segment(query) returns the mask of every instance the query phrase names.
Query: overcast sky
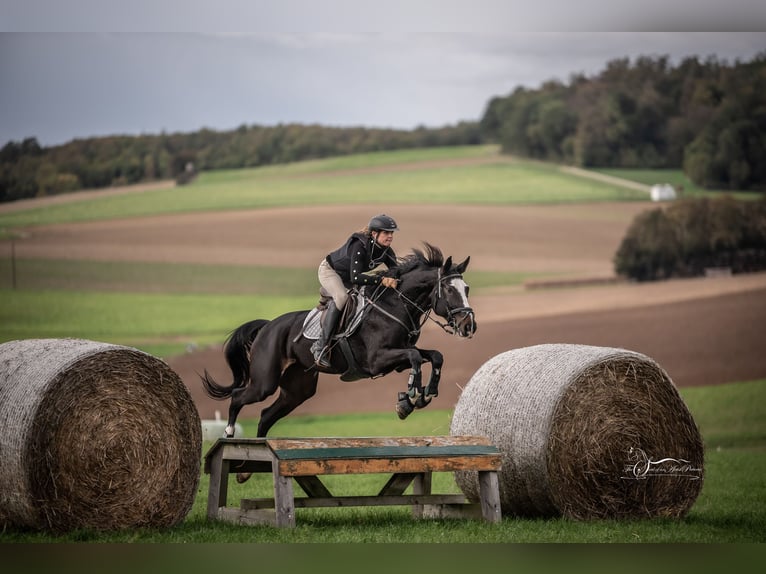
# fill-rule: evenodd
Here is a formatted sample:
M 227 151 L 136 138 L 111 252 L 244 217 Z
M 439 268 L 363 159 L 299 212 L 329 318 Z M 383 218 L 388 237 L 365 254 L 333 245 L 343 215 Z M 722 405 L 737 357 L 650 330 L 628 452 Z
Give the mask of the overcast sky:
M 536 87 L 551 78 L 568 81 L 572 73 L 598 74 L 609 60 L 622 57 L 669 55 L 673 64 L 688 56 L 748 60 L 766 49 L 766 33 L 744 31 L 764 23 L 766 1 L 755 5 L 745 0 L 731 0 L 751 7 L 754 17 L 749 26 L 732 17 L 714 20 L 712 15 L 697 25 L 723 32 L 700 32 L 677 24 L 683 20 L 645 20 L 644 29 L 662 30 L 668 25 L 683 32 L 642 32 L 625 25 L 624 13 L 590 26 L 582 11 L 597 3 L 581 0 L 572 19 L 558 11 L 558 21 L 541 31 L 544 12 L 534 12 L 541 2 L 530 3 L 525 21 L 512 18 L 513 1 L 474 0 L 471 5 L 484 7 L 480 15 L 461 20 L 459 11 L 443 11 L 441 20 L 429 18 L 424 6 L 450 7 L 450 1 L 402 3 L 424 9 L 410 10 L 406 25 L 387 25 L 394 21 L 392 13 L 363 15 L 341 11 L 346 20 L 328 18 L 330 9 L 361 5 L 365 2 L 286 0 L 274 5 L 286 7 L 280 14 L 265 0 L 247 2 L 240 21 L 220 7 L 239 3 L 232 0 L 218 0 L 215 14 L 202 9 L 175 19 L 164 7 L 194 6 L 195 1 L 132 0 L 130 12 L 120 3 L 116 10 L 105 11 L 103 0 L 74 0 L 64 12 L 54 0 L 0 0 L 0 143 L 36 136 L 43 146 L 64 143 L 74 138 L 114 134 L 151 134 L 208 128 L 226 130 L 245 124 L 316 123 L 324 125 L 411 128 L 421 125 L 433 127 L 478 120 L 492 96 L 506 95 L 518 86 Z M 324 10 L 305 19 L 319 5 Z M 497 26 L 500 19 L 515 24 Z

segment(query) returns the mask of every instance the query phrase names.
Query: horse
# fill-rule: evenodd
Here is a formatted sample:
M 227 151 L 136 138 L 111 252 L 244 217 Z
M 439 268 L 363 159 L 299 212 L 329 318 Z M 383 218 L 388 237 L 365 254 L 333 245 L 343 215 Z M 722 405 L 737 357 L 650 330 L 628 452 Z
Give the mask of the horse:
M 396 413 L 403 420 L 415 409 L 425 408 L 437 395 L 444 357 L 439 351 L 415 347 L 423 326 L 429 318 L 449 334 L 471 339 L 477 328 L 474 313 L 468 301 L 469 288 L 463 278 L 471 256 L 454 266 L 451 255 L 445 260 L 440 248 L 424 242 L 424 250 L 415 249 L 396 266 L 381 273 L 398 279 L 397 287 L 386 288 L 379 285 L 371 295 L 364 295 L 363 319 L 354 333 L 334 336 L 329 368 L 319 368 L 310 349 L 312 341 L 303 334 L 309 310 L 288 312 L 272 320 L 258 319 L 242 324 L 227 337 L 224 348 L 225 357 L 233 376 L 233 383 L 229 386 L 220 385 L 205 371 L 201 378 L 206 393 L 213 399 L 230 401 L 225 437 L 233 437 L 237 417 L 244 406 L 265 400 L 279 389 L 280 393 L 271 405 L 262 410 L 257 430 L 257 437 L 265 437 L 272 425 L 316 394 L 319 372 L 340 375 L 343 380 L 371 379 L 410 368 L 407 390 L 397 394 Z M 431 372 L 427 385 L 423 388 L 421 364 L 431 363 Z M 447 322 L 443 323 L 430 316 L 432 311 Z

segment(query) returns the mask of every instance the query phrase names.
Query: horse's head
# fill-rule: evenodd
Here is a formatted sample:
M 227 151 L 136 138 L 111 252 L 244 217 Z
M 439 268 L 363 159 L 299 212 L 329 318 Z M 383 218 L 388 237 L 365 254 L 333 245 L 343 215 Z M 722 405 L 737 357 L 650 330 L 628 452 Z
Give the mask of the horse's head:
M 474 312 L 469 303 L 468 298 L 469 287 L 462 277 L 470 261 L 469 256 L 462 263 L 453 266 L 452 258 L 448 257 L 444 264 L 438 269 L 437 284 L 433 293 L 432 307 L 435 313 L 447 320 L 448 325 L 457 336 L 471 338 L 477 329 Z
M 390 273 L 402 280 L 400 295 L 427 317 L 431 310 L 446 320 L 448 324 L 442 324 L 436 321 L 442 328 L 459 336 L 471 338 L 477 329 L 473 310 L 468 301 L 468 286 L 462 276 L 469 263 L 470 257 L 458 265 L 453 265 L 452 257 L 445 259 L 440 249 L 428 243 L 424 243 L 425 250 L 414 249 L 412 254 L 400 261 L 400 265 Z

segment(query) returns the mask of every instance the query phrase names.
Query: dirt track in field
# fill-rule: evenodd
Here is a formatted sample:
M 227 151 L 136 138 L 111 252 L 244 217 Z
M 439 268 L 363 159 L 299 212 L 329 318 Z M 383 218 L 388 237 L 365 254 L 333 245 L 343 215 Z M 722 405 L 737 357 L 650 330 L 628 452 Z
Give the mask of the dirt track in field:
M 214 263 L 315 267 L 322 256 L 378 212 L 394 215 L 401 229 L 393 244 L 400 255 L 428 240 L 459 261 L 472 256 L 466 278 L 470 284 L 472 271 L 511 271 L 567 274 L 571 278 L 612 277 L 612 257 L 634 215 L 655 205 L 648 203 L 601 203 L 566 206 L 442 206 L 380 205 L 277 209 L 149 217 L 97 223 L 58 225 L 32 229 L 16 249 L 19 257 Z M 505 350 L 542 343 L 574 343 L 625 348 L 644 353 L 659 362 L 678 386 L 708 385 L 766 377 L 766 273 L 726 278 L 685 280 L 642 285 L 626 284 L 535 290 L 512 288 L 471 297 L 480 327 L 474 340 L 456 340 L 431 325 L 424 330 L 419 346 L 441 349 L 445 356 L 441 392 L 434 404 L 441 408 L 452 408 L 465 384 L 484 361 Z M 385 411 L 393 412 L 396 393 L 406 387 L 406 372 L 375 380 L 345 383 L 323 374 L 317 395 L 295 412 L 304 414 Z M 220 347 L 172 358 L 168 361 L 188 386 L 203 418 L 212 418 L 218 409 L 224 417 L 228 403 L 212 401 L 203 394 L 197 374 L 206 369 L 222 383 L 231 381 Z M 247 406 L 241 416 L 257 417 L 262 405 Z

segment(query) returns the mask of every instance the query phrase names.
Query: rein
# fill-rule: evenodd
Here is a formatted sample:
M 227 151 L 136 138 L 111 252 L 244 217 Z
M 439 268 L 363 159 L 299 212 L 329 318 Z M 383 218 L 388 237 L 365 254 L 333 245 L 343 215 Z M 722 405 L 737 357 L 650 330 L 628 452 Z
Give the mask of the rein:
M 446 324 L 431 317 L 431 312 L 442 297 L 442 282 L 461 276 L 457 274 L 453 274 L 442 277 L 439 268 L 436 288 L 432 290 L 430 307 L 424 309 L 397 288 L 393 287 L 399 298 L 408 303 L 418 311 L 422 317 L 419 324 L 413 317 L 406 305 L 405 306 L 411 325 L 407 325 L 400 319 L 378 305 L 376 301 L 384 292 L 378 288 L 373 294 L 374 298 L 365 296 L 368 303 L 373 307 L 388 317 L 401 325 L 408 331 L 408 335 L 411 339 L 419 336 L 423 326 L 429 319 L 449 334 L 455 335 L 456 331 L 454 319 L 455 314 L 463 312 L 468 313 L 473 317 L 473 311 L 471 307 L 447 308 L 448 319 Z

